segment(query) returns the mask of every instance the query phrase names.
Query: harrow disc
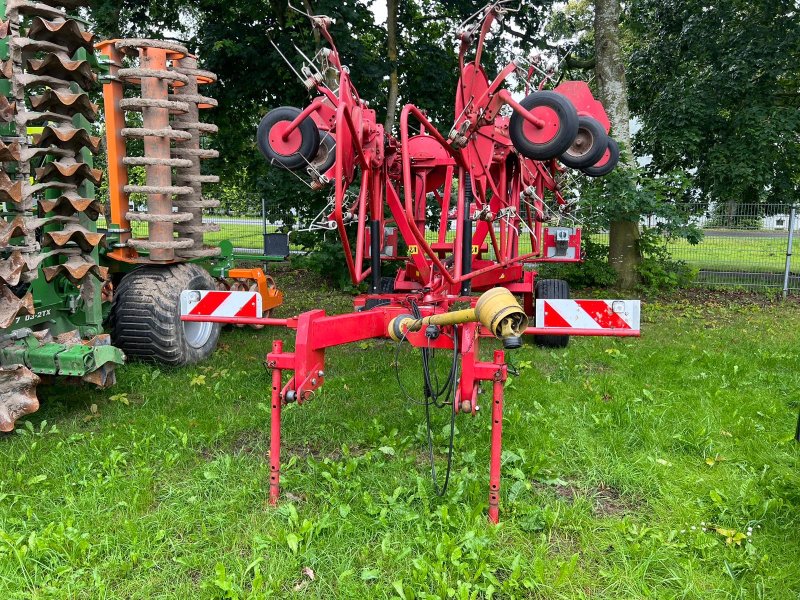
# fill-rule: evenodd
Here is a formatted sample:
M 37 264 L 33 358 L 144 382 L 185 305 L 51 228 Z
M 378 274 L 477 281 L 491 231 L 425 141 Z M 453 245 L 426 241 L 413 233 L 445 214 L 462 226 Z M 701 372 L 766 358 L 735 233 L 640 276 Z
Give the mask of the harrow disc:
M 0 23 L 0 35 L 8 38 L 9 59 L 2 64 L 1 77 L 9 80 L 10 96 L 0 96 L 0 125 L 5 124 L 5 134 L 0 149 L 0 201 L 5 203 L 6 220 L 0 221 L 0 296 L 4 299 L 0 328 L 10 327 L 19 315 L 33 314 L 31 295 L 19 293 L 39 275 L 39 266 L 46 256 L 50 261 L 45 277 L 49 281 L 62 275 L 80 287 L 88 277 L 103 277 L 94 252 L 103 236 L 84 226 L 87 221 L 96 221 L 102 211 L 92 196 L 92 186 L 101 182 L 102 172 L 93 168 L 86 157 L 99 151 L 99 139 L 88 134 L 88 124 L 96 119 L 97 107 L 88 98 L 97 81 L 89 58 L 95 36 L 84 28 L 83 21 L 69 17 L 66 11 L 87 4 L 80 0 L 15 1 L 6 3 L 6 21 Z M 42 134 L 31 137 L 28 132 L 30 126 L 43 126 Z
M 218 256 L 219 248 L 204 246 L 203 234 L 219 230 L 219 225 L 203 223 L 203 210 L 218 207 L 220 202 L 202 197 L 202 183 L 218 183 L 218 177 L 201 173 L 200 160 L 218 157 L 217 151 L 203 148 L 202 135 L 216 132 L 216 125 L 200 122 L 199 109 L 217 105 L 215 100 L 199 94 L 199 86 L 216 81 L 216 75 L 197 68 L 197 61 L 184 46 L 163 40 L 141 39 L 124 39 L 105 43 L 113 46 L 109 56 L 125 57 L 129 64 L 117 72 L 118 79 L 124 84 L 141 88 L 139 96 L 119 100 L 121 111 L 141 113 L 142 126 L 121 128 L 120 135 L 126 139 L 141 138 L 144 143 L 144 154 L 140 156 L 124 156 L 121 163 L 126 167 L 144 167 L 147 174 L 145 185 L 125 185 L 123 191 L 128 194 L 141 194 L 147 196 L 146 209 L 127 213 L 124 217 L 129 221 L 147 224 L 146 234 L 139 229 L 137 235 L 126 240 L 125 244 L 133 249 L 147 251 L 152 262 L 160 262 Z
M 40 406 L 36 395 L 36 389 L 39 379 L 36 375 L 23 365 L 17 365 L 8 367 L 0 368 L 0 431 L 9 432 L 13 430 L 16 420 L 26 415 L 37 411 Z
M 198 68 L 197 60 L 191 56 L 187 56 L 177 61 L 173 61 L 173 71 L 188 78 L 188 84 L 175 89 L 172 99 L 188 106 L 188 111 L 176 115 L 173 122 L 173 127 L 184 132 L 191 134 L 191 139 L 180 147 L 180 153 L 173 152 L 174 160 L 181 160 L 185 164 L 177 169 L 176 181 L 179 185 L 191 188 L 191 193 L 181 196 L 175 200 L 175 204 L 191 218 L 176 225 L 175 229 L 180 235 L 193 242 L 192 246 L 178 250 L 175 254 L 186 259 L 218 256 L 221 248 L 204 245 L 204 234 L 219 231 L 221 227 L 217 224 L 203 222 L 203 209 L 219 207 L 219 201 L 202 197 L 202 186 L 206 183 L 219 183 L 219 176 L 202 174 L 201 161 L 216 154 L 203 154 L 203 136 L 217 132 L 217 126 L 200 120 L 200 109 L 216 106 L 216 101 L 199 94 L 199 85 L 216 82 L 216 74 Z

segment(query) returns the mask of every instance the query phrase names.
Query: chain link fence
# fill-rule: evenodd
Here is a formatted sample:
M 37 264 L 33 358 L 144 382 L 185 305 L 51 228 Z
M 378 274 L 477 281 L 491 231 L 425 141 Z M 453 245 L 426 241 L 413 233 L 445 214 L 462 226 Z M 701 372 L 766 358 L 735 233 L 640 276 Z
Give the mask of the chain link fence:
M 665 239 L 666 248 L 673 259 L 683 261 L 697 272 L 695 285 L 717 287 L 783 290 L 787 293 L 797 293 L 800 289 L 800 266 L 791 260 L 794 253 L 800 251 L 800 211 L 787 204 L 738 204 L 714 206 L 693 211 L 687 219 L 703 231 L 702 241 L 693 245 L 683 238 Z M 281 224 L 267 222 L 264 213 L 240 216 L 232 215 L 208 215 L 204 220 L 220 225 L 220 232 L 206 234 L 206 243 L 217 244 L 224 240 L 231 240 L 237 254 L 250 255 L 267 254 L 265 244 L 269 235 L 281 229 Z M 658 217 L 644 217 L 641 223 L 643 227 L 658 227 Z M 608 232 L 592 233 L 592 240 L 608 244 Z
M 672 259 L 684 262 L 697 272 L 694 284 L 700 286 L 757 289 L 780 289 L 786 294 L 800 292 L 800 265 L 793 261 L 793 256 L 800 248 L 800 212 L 797 207 L 785 204 L 736 204 L 711 206 L 706 209 L 688 214 L 688 221 L 701 229 L 704 235 L 699 243 L 693 244 L 682 238 L 665 239 L 665 245 Z M 643 227 L 658 227 L 658 217 L 644 217 L 641 223 Z M 608 232 L 592 237 L 599 242 L 608 243 Z

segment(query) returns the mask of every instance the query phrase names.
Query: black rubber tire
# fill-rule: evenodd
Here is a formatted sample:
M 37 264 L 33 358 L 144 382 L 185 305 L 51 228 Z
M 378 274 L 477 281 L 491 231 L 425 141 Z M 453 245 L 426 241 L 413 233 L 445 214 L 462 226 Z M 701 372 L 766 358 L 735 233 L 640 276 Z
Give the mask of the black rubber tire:
M 321 132 L 320 142 L 317 153 L 311 161 L 311 166 L 322 176 L 334 165 L 336 157 L 336 140 L 334 135 L 329 132 Z
M 547 160 L 561 156 L 572 144 L 578 133 L 578 118 L 577 111 L 567 97 L 552 91 L 537 91 L 527 96 L 520 103 L 526 110 L 530 111 L 538 107 L 543 106 L 550 108 L 557 114 L 559 121 L 559 127 L 555 136 L 549 141 L 543 144 L 531 142 L 525 135 L 523 127 L 526 121 L 519 112 L 514 111 L 509 122 L 509 135 L 515 148 L 525 157 L 535 160 Z
M 216 290 L 215 282 L 207 271 L 195 264 L 176 264 L 172 265 L 140 267 L 126 275 L 116 289 L 110 315 L 110 326 L 113 345 L 121 348 L 129 359 L 178 366 L 196 363 L 208 358 L 215 350 L 222 325 L 209 323 L 196 323 L 184 324 L 180 319 L 180 293 L 186 289 L 205 290 Z M 186 327 L 195 327 L 195 344 L 190 343 L 191 335 L 187 337 Z
M 593 177 L 600 177 L 608 174 L 613 171 L 619 161 L 620 155 L 619 147 L 616 141 L 609 137 L 608 140 L 608 148 L 610 151 L 610 157 L 606 164 L 601 167 L 596 167 L 594 166 L 581 169 L 582 172 L 588 176 Z
M 279 107 L 270 111 L 262 118 L 257 131 L 257 143 L 260 151 L 271 164 L 277 164 L 287 169 L 294 170 L 304 167 L 311 161 L 318 151 L 320 143 L 319 129 L 310 117 L 305 118 L 299 125 L 298 130 L 301 134 L 301 142 L 298 151 L 290 155 L 281 154 L 272 148 L 269 139 L 269 131 L 278 123 L 284 121 L 292 121 L 303 111 L 294 107 Z
M 579 116 L 579 130 L 575 140 L 568 150 L 561 155 L 559 159 L 565 166 L 576 169 L 588 168 L 600 160 L 608 147 L 608 136 L 603 125 L 594 118 L 587 116 Z M 578 146 L 579 142 L 589 141 L 589 146 L 584 149 Z
M 381 277 L 380 288 L 380 293 L 387 294 L 395 292 L 395 277 Z
M 558 279 L 541 279 L 536 281 L 534 294 L 536 299 L 568 299 L 570 294 L 569 285 L 566 281 Z M 536 335 L 533 340 L 535 345 L 544 348 L 566 348 L 571 337 L 569 336 Z

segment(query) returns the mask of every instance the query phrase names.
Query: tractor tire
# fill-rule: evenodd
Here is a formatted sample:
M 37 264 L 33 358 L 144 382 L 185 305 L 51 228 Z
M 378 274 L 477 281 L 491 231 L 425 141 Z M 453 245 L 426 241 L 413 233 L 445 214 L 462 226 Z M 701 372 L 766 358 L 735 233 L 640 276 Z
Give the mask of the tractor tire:
M 565 166 L 576 169 L 588 168 L 598 162 L 603 156 L 608 146 L 608 136 L 602 124 L 594 118 L 586 116 L 579 116 L 579 131 L 573 143 L 567 151 L 561 155 L 559 159 Z
M 520 102 L 521 106 L 548 123 L 544 129 L 538 129 L 524 119 L 522 115 L 516 111 L 512 114 L 509 124 L 509 135 L 515 148 L 524 156 L 530 159 L 542 161 L 559 157 L 571 147 L 578 133 L 578 117 L 576 109 L 567 97 L 552 91 L 539 91 L 530 94 Z
M 619 147 L 616 141 L 609 137 L 608 140 L 608 154 L 604 153 L 598 161 L 593 166 L 581 169 L 584 174 L 591 177 L 600 177 L 609 174 L 616 166 L 620 157 L 620 152 Z
M 385 294 L 395 293 L 395 277 L 381 277 L 380 286 L 380 293 Z
M 570 294 L 568 282 L 558 279 L 541 279 L 536 282 L 535 287 L 535 299 L 568 299 Z M 569 336 L 535 335 L 533 341 L 535 345 L 544 348 L 566 348 L 570 338 Z
M 297 117 L 301 114 L 302 110 L 292 107 L 279 107 L 268 112 L 262 119 L 257 130 L 257 143 L 260 151 L 271 164 L 276 164 L 290 170 L 296 170 L 307 166 L 318 152 L 320 144 L 320 137 L 319 130 L 313 120 L 309 117 L 305 118 L 296 129 L 292 132 L 287 140 L 283 140 L 279 134 Z
M 205 290 L 214 290 L 217 286 L 211 275 L 199 266 L 191 264 L 170 265 L 141 267 L 125 275 L 116 289 L 110 316 L 110 325 L 113 344 L 121 349 L 130 359 L 173 366 L 179 366 L 197 363 L 209 357 L 215 350 L 222 325 L 213 323 L 182 322 L 180 318 L 180 293 L 186 289 Z

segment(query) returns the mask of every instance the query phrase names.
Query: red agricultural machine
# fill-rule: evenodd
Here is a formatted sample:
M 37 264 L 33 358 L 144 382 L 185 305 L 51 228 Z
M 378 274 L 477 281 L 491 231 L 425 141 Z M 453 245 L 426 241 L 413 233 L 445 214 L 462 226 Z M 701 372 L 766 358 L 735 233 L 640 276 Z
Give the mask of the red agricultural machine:
M 307 15 L 327 45 L 298 72 L 313 98 L 306 108 L 277 107 L 264 117 L 256 134 L 260 150 L 272 165 L 308 174 L 313 188 L 332 187 L 331 208 L 322 226 L 339 233 L 352 283 L 369 285 L 369 292 L 356 298 L 354 313 L 327 316 L 323 310 L 313 310 L 290 319 L 258 319 L 258 297 L 188 290 L 183 294 L 184 321 L 279 325 L 296 330 L 294 351 L 284 351 L 282 341 L 275 341 L 265 361 L 272 372 L 272 400 L 270 502 L 279 498 L 281 407 L 289 402 L 305 403 L 325 381 L 325 349 L 370 338 L 388 338 L 420 348 L 423 354 L 425 407 L 448 407 L 453 413 L 477 414 L 480 385 L 485 382 L 492 386 L 489 519 L 498 521 L 503 392 L 508 371 L 503 350 L 495 350 L 492 361 L 481 360 L 479 352 L 481 338 L 498 337 L 506 350 L 520 347 L 523 334 L 548 347 L 564 347 L 570 336 L 639 336 L 639 305 L 637 301 L 569 300 L 566 281 L 538 280 L 527 264 L 581 261 L 581 233 L 578 227 L 547 226 L 571 208 L 561 195 L 559 179 L 568 166 L 595 177 L 612 171 L 618 158 L 618 147 L 608 136 L 609 122 L 604 110 L 584 82 L 565 82 L 550 90 L 551 77 L 535 64 L 512 61 L 491 81 L 480 63 L 491 24 L 506 14 L 503 2 L 491 4 L 460 28 L 460 78 L 455 94 L 455 121 L 447 133 L 440 132 L 414 103 L 402 107 L 397 138 L 376 121 L 376 112 L 358 95 L 329 31 L 330 17 Z M 453 352 L 452 370 L 440 390 L 431 379 L 430 358 L 435 349 Z M 526 96 L 518 102 L 508 88 L 511 79 L 528 82 Z M 382 278 L 382 266 L 396 260 L 401 265 L 395 278 Z M 522 296 L 522 307 L 512 294 Z M 284 383 L 284 370 L 292 374 Z

